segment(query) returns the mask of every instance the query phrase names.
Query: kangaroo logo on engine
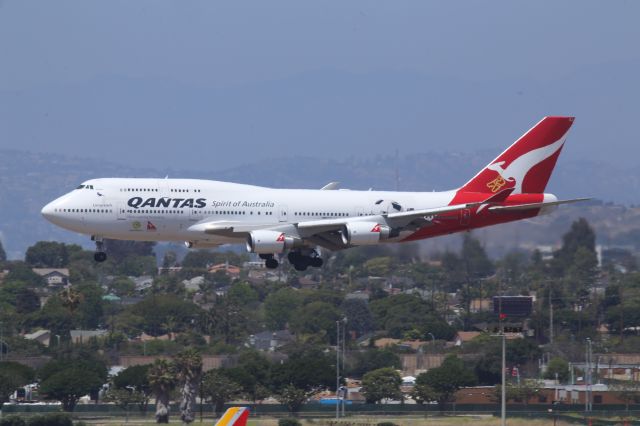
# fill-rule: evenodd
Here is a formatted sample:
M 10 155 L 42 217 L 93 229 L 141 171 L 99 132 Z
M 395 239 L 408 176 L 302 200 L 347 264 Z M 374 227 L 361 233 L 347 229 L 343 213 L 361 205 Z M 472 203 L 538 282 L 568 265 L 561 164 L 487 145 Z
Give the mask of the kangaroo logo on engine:
M 156 198 L 147 198 L 146 200 L 141 197 L 133 197 L 128 200 L 127 205 L 134 208 L 152 207 L 181 208 L 189 207 L 194 208 L 202 208 L 206 207 L 206 198 L 201 198 L 196 199 L 190 198 L 170 198 L 166 197 Z

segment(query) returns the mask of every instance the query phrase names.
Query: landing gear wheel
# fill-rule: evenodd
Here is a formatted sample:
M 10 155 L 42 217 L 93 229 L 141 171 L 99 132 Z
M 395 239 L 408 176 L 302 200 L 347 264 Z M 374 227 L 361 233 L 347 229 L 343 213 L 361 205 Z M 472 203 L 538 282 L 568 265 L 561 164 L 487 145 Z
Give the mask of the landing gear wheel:
M 290 251 L 287 256 L 289 263 L 294 264 L 294 265 L 297 263 L 301 256 L 299 252 L 294 251 Z
M 94 255 L 94 260 L 97 262 L 104 262 L 107 258 L 107 254 L 104 252 L 95 252 Z
M 294 268 L 298 271 L 306 271 L 306 270 L 308 267 L 308 263 L 305 261 L 302 260 L 294 264 Z
M 265 264 L 266 268 L 271 269 L 275 269 L 279 266 L 279 262 L 275 259 L 272 257 L 267 259 L 266 258 Z
M 314 257 L 310 259 L 310 266 L 317 268 L 318 268 L 322 267 L 323 263 L 324 263 L 322 258 L 318 257 Z

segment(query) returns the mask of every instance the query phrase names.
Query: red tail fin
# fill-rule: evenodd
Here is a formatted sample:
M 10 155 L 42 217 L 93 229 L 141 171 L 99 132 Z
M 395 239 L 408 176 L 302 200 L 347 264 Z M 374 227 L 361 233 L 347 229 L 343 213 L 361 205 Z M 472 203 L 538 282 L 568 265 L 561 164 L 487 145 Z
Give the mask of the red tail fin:
M 545 117 L 537 124 L 514 143 L 461 188 L 463 192 L 495 193 L 508 188 L 513 188 L 513 194 L 526 193 L 543 193 L 565 141 L 569 129 L 573 123 L 575 117 Z

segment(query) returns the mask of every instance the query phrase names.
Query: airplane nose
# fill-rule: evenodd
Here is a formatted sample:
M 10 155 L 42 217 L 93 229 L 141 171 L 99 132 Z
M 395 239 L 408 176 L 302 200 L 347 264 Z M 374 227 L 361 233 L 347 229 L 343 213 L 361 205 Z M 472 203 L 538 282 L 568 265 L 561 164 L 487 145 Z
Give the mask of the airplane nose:
M 50 221 L 54 218 L 55 209 L 53 205 L 53 201 L 52 203 L 49 203 L 42 208 L 41 213 L 44 218 Z

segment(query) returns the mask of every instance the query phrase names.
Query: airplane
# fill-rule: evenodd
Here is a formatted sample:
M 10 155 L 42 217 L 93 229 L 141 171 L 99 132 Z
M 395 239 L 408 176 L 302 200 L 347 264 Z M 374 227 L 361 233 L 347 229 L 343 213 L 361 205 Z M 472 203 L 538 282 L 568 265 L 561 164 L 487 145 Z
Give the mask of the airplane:
M 221 417 L 215 424 L 215 426 L 246 426 L 249 414 L 249 407 L 229 407 Z
M 106 260 L 105 239 L 148 241 L 180 241 L 190 248 L 210 248 L 225 244 L 245 244 L 248 252 L 258 254 L 268 268 L 277 268 L 285 253 L 289 262 L 299 271 L 322 266 L 321 248 L 333 251 L 352 247 L 419 240 L 548 214 L 559 205 L 586 200 L 585 198 L 563 200 L 544 192 L 575 117 L 545 117 L 460 188 L 442 192 L 420 192 L 362 191 L 340 189 L 335 181 L 320 189 L 280 189 L 226 182 L 190 179 L 102 178 L 85 181 L 75 189 L 47 204 L 41 214 L 49 221 L 62 228 L 91 236 L 96 246 L 94 257 L 98 263 Z

